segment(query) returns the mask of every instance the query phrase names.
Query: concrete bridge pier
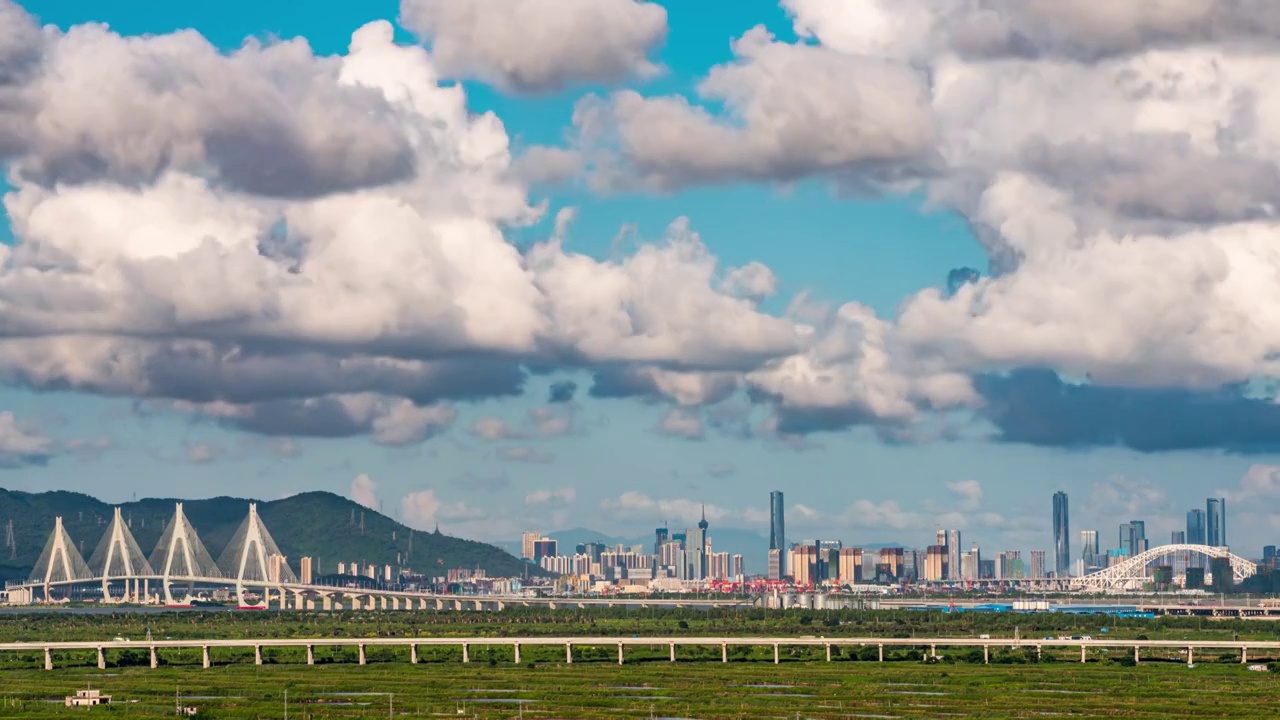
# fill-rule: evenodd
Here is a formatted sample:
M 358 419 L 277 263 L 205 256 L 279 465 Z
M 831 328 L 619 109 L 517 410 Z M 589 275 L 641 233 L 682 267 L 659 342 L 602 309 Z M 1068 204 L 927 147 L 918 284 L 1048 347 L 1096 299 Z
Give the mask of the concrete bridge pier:
M 884 645 L 880 644 L 878 647 L 879 656 L 878 661 L 880 662 L 884 662 Z
M 1140 653 L 1139 646 L 1135 645 L 1133 649 L 1134 653 L 1134 662 L 1139 664 L 1140 660 Z
M 410 647 L 411 660 L 411 664 L 415 664 L 419 663 L 418 648 L 417 644 L 411 644 Z
M 306 655 L 307 665 L 311 666 L 315 664 L 314 651 L 314 645 L 306 645 Z
M 358 645 L 358 664 L 362 666 L 366 664 L 366 654 L 365 645 L 362 643 Z
M 98 669 L 102 670 L 106 668 L 105 653 L 104 649 L 100 645 L 97 649 L 97 665 Z
M 261 644 L 255 644 L 254 648 L 255 660 L 255 665 L 262 665 L 263 663 L 262 648 Z
M 990 660 L 989 654 L 989 650 L 990 650 L 989 646 L 984 645 L 983 650 L 984 664 L 989 664 Z
M 52 654 L 51 649 L 45 647 L 44 652 L 44 666 L 45 670 L 52 670 L 53 668 Z
M 321 606 L 324 611 L 329 611 L 333 609 L 333 597 L 329 595 L 323 595 L 321 599 Z
M 780 664 L 780 649 L 778 643 L 774 643 L 773 648 L 774 664 Z
M 206 646 L 202 646 L 202 667 L 206 669 L 211 668 L 211 657 L 210 650 L 209 646 L 205 645 Z
M 519 643 L 515 643 L 513 647 L 514 647 L 514 663 L 518 665 L 521 661 L 521 647 Z
M 828 643 L 825 648 L 826 654 L 826 662 L 832 662 L 832 646 Z
M 1194 664 L 1194 660 L 1193 655 L 1194 648 L 1190 645 L 1187 649 L 1187 664 L 1190 665 Z
M 935 660 L 937 659 L 936 644 L 930 646 L 930 650 L 929 657 Z
M 470 663 L 469 648 L 469 643 L 462 643 L 462 663 Z
M 1087 662 L 1087 651 L 1086 646 L 1082 645 L 1081 644 L 1080 653 L 1081 658 L 1080 661 L 1082 664 Z
M 721 647 L 722 663 L 728 663 L 727 650 L 727 643 L 722 643 Z
M 158 660 L 156 648 L 154 645 L 149 648 L 150 663 L 150 667 L 154 669 L 158 667 Z
M 566 664 L 570 664 L 573 662 L 572 651 L 572 643 L 565 643 L 565 654 Z
M 618 643 L 617 647 L 618 655 L 618 663 L 620 666 L 624 664 L 624 648 L 623 643 Z
M 1247 663 L 1247 648 L 1242 647 L 1241 652 L 1241 664 Z
M 671 643 L 669 647 L 669 660 L 672 664 L 676 662 L 676 647 L 675 643 Z

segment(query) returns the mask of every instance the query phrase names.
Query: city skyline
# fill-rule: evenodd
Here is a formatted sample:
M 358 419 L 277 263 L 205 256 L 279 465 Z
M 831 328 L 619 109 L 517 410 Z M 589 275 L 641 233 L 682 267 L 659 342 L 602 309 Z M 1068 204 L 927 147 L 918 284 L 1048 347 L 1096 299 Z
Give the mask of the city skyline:
M 600 13 L 506 12 L 480 1 L 471 23 L 433 12 L 436 0 L 194 5 L 0 0 L 9 52 L 0 52 L 0 106 L 0 329 L 0 488 L 91 492 L 114 502 L 136 496 L 285 496 L 317 488 L 341 494 L 414 526 L 491 542 L 516 540 L 524 528 L 593 525 L 624 536 L 648 534 L 655 523 L 696 524 L 702 503 L 714 528 L 767 527 L 769 490 L 787 492 L 786 535 L 920 543 L 941 526 L 992 547 L 1043 549 L 1060 563 L 1045 507 L 1055 490 L 1072 497 L 1069 546 L 1087 526 L 1114 544 L 1120 524 L 1140 519 L 1151 543 L 1185 528 L 1186 498 L 1218 498 L 1231 506 L 1224 541 L 1246 549 L 1274 543 L 1280 503 L 1276 367 L 1280 330 L 1261 320 L 1271 300 L 1277 202 L 1255 171 L 1280 161 L 1267 72 L 1280 55 L 1245 36 L 1151 31 L 1137 15 L 1115 14 L 1113 33 L 1082 3 L 1008 3 L 995 17 L 942 16 L 939 2 L 860 0 L 849 13 L 827 12 L 829 0 L 744 0 L 713 11 L 694 3 L 599 0 Z M 1219 2 L 1191 26 L 1242 28 Z M 558 41 L 502 42 L 512 32 Z M 952 30 L 990 27 L 980 39 Z

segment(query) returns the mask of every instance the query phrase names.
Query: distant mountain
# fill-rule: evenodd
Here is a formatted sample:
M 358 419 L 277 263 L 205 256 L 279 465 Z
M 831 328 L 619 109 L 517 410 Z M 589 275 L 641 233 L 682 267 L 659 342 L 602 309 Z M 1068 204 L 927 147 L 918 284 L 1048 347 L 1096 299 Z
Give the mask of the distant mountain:
M 404 566 L 429 574 L 456 567 L 482 568 L 492 577 L 543 573 L 493 545 L 451 537 L 433 532 L 413 531 L 393 519 L 329 492 L 310 492 L 275 501 L 257 501 L 259 516 L 295 570 L 300 556 L 314 557 L 318 572 L 333 573 L 338 562 Z M 87 561 L 110 523 L 114 507 L 85 494 L 57 491 L 34 494 L 0 489 L 0 540 L 7 535 L 7 525 L 12 521 L 15 547 L 0 546 L 0 579 L 12 580 L 26 578 L 52 532 L 55 516 L 62 516 L 67 531 Z M 216 560 L 248 514 L 249 499 L 220 497 L 201 500 L 183 500 L 184 513 Z M 142 549 L 149 556 L 174 511 L 174 499 L 144 499 L 119 505 Z

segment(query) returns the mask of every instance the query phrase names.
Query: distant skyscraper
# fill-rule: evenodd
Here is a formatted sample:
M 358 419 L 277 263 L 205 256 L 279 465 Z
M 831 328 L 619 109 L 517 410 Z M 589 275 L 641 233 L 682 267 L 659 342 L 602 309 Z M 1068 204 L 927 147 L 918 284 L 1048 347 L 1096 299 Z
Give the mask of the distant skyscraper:
M 1030 553 L 1030 577 L 1033 579 L 1041 579 L 1046 577 L 1046 570 L 1045 566 L 1046 560 L 1046 553 L 1042 550 L 1032 550 Z
M 962 579 L 962 571 L 961 558 L 962 554 L 961 543 L 961 532 L 958 530 L 952 530 L 947 532 L 947 579 L 954 580 Z
M 308 556 L 303 556 L 300 561 L 300 572 L 299 579 L 301 584 L 308 585 L 313 584 L 313 559 Z
M 540 532 L 526 531 L 522 533 L 522 559 L 529 560 L 535 560 L 535 545 L 541 537 Z
M 778 573 L 779 577 L 785 577 L 787 573 L 786 561 L 788 549 L 785 540 L 784 511 L 784 495 L 782 491 L 771 491 L 770 496 L 770 550 L 779 550 L 779 564 Z
M 662 546 L 668 542 L 669 536 L 669 532 L 667 527 L 655 528 L 655 537 L 654 554 L 660 553 Z
M 1145 521 L 1137 520 L 1131 520 L 1131 522 L 1120 525 L 1119 547 L 1125 550 L 1131 558 L 1147 550 L 1147 542 L 1145 534 Z
M 1185 531 L 1172 531 L 1171 536 L 1171 544 L 1177 545 L 1186 544 L 1186 535 Z
M 1065 492 L 1059 491 L 1053 495 L 1053 522 L 1055 561 L 1055 574 L 1059 577 L 1064 577 L 1070 574 L 1069 520 L 1068 497 Z
M 1206 534 L 1205 511 L 1197 509 L 1192 509 L 1187 514 L 1187 520 L 1186 539 L 1187 543 L 1201 545 L 1206 544 Z
M 1208 498 L 1206 502 L 1206 544 L 1215 547 L 1223 547 L 1227 546 L 1225 503 L 1225 498 Z
M 776 549 L 770 549 L 768 552 L 768 560 L 767 575 L 769 580 L 780 580 L 782 577 L 781 571 L 783 551 Z

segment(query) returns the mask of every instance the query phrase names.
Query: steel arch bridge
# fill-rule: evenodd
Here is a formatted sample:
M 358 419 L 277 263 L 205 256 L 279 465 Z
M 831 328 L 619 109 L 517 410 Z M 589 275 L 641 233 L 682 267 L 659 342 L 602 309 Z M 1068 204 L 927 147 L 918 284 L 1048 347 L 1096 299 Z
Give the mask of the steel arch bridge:
M 1122 590 L 1139 590 L 1148 579 L 1146 566 L 1159 559 L 1180 554 L 1196 554 L 1212 559 L 1229 558 L 1235 584 L 1257 573 L 1258 566 L 1254 563 L 1229 552 L 1228 548 L 1194 544 L 1170 544 L 1153 548 L 1111 567 L 1077 578 L 1070 579 L 1072 589 L 1091 591 Z

